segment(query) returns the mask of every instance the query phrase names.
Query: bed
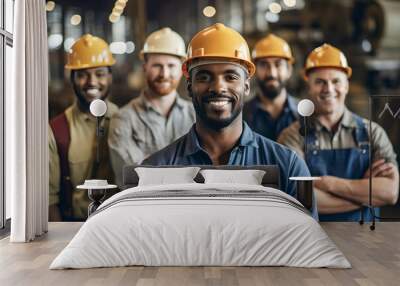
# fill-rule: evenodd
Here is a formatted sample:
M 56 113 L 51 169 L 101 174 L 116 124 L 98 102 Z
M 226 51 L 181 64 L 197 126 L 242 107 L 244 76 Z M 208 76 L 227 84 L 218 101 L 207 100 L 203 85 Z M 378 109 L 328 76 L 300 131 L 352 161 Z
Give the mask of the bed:
M 350 268 L 350 264 L 343 254 L 330 239 L 304 206 L 294 198 L 279 190 L 279 170 L 277 166 L 250 166 L 246 167 L 230 166 L 198 166 L 202 169 L 246 170 L 253 169 L 265 171 L 261 185 L 229 183 L 203 183 L 202 175 L 198 174 L 192 183 L 145 185 L 138 185 L 139 178 L 134 165 L 124 168 L 124 190 L 105 201 L 85 223 L 72 240 L 50 265 L 50 269 L 112 267 L 136 265 L 153 266 L 272 266 Z

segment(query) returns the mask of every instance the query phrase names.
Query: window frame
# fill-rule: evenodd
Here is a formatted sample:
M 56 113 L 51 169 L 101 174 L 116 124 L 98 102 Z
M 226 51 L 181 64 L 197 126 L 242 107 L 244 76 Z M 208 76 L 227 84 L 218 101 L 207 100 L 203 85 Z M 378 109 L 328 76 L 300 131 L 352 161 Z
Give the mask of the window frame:
M 5 125 L 5 94 L 6 90 L 5 89 L 6 63 L 5 59 L 7 58 L 6 51 L 6 46 L 13 48 L 13 34 L 7 31 L 6 30 L 6 17 L 5 12 L 6 0 L 0 0 L 0 11 L 1 15 L 0 22 L 0 90 L 0 237 L 9 233 L 10 229 L 10 219 L 7 220 L 6 215 L 6 200 L 5 177 Z M 15 8 L 15 0 L 10 0 Z

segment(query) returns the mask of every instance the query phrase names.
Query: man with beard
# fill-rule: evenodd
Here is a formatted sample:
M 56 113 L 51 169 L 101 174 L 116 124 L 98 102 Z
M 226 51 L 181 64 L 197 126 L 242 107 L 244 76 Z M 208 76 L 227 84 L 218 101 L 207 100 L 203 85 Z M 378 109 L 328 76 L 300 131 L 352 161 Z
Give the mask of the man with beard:
M 105 100 L 108 109 L 101 122 L 101 126 L 107 135 L 110 118 L 118 109 L 116 105 L 105 99 L 109 96 L 112 80 L 111 67 L 115 62 L 107 44 L 103 39 L 87 34 L 76 41 L 68 54 L 68 60 L 65 67 L 71 71 L 71 81 L 77 100 L 61 114 L 50 121 L 49 138 L 50 171 L 49 176 L 49 220 L 53 221 L 68 220 L 66 221 L 82 220 L 86 219 L 89 200 L 86 192 L 74 190 L 76 186 L 84 183 L 84 179 L 95 178 L 107 179 L 109 182 L 113 182 L 113 175 L 108 156 L 108 150 L 105 138 L 99 142 L 100 154 L 100 162 L 96 161 L 96 118 L 90 114 L 89 107 L 91 102 L 96 99 Z
M 311 52 L 306 61 L 305 72 L 309 96 L 315 106 L 315 112 L 310 121 L 309 131 L 305 140 L 300 134 L 301 126 L 300 122 L 295 122 L 281 133 L 278 142 L 286 145 L 302 156 L 306 155 L 306 161 L 312 175 L 322 177 L 320 181 L 315 181 L 314 190 L 316 194 L 321 221 L 359 221 L 362 213 L 366 221 L 372 220 L 372 212 L 362 206 L 369 204 L 369 177 L 373 176 L 372 193 L 372 204 L 375 208 L 375 215 L 379 216 L 379 206 L 396 203 L 398 196 L 399 177 L 395 154 L 391 143 L 385 131 L 373 121 L 371 127 L 372 137 L 369 132 L 369 121 L 349 111 L 345 104 L 345 99 L 349 89 L 349 78 L 352 72 L 343 53 L 332 45 L 324 44 Z M 369 156 L 370 148 L 372 153 L 372 164 L 370 164 Z M 303 152 L 305 143 L 307 146 L 307 155 Z M 372 146 L 368 145 L 371 139 Z
M 188 133 L 167 147 L 151 156 L 142 163 L 146 165 L 269 165 L 274 164 L 279 165 L 281 189 L 292 196 L 296 196 L 296 185 L 288 178 L 294 176 L 308 176 L 309 172 L 304 162 L 292 151 L 252 131 L 242 119 L 242 113 L 244 98 L 250 94 L 250 77 L 254 74 L 255 66 L 251 61 L 248 47 L 246 42 L 238 32 L 221 24 L 217 23 L 201 31 L 193 37 L 188 49 L 188 58 L 183 64 L 182 69 L 187 80 L 187 88 L 192 100 L 196 113 L 196 122 Z M 314 213 L 316 216 L 316 209 L 314 205 Z
M 243 115 L 244 119 L 254 131 L 270 139 L 275 141 L 282 130 L 298 119 L 297 106 L 297 100 L 289 94 L 286 89 L 286 85 L 292 73 L 292 65 L 294 60 L 288 43 L 281 38 L 271 34 L 256 43 L 252 56 L 256 66 L 256 76 L 258 87 L 255 97 L 245 104 Z
M 139 164 L 145 158 L 166 146 L 189 130 L 195 119 L 194 111 L 190 102 L 181 98 L 178 94 L 176 89 L 182 76 L 181 61 L 186 57 L 184 40 L 176 33 L 169 28 L 164 28 L 150 34 L 145 42 L 141 55 L 143 62 L 143 69 L 147 85 L 139 97 L 132 100 L 112 118 L 108 142 L 110 150 L 111 161 L 118 185 L 122 184 L 122 170 L 125 165 Z

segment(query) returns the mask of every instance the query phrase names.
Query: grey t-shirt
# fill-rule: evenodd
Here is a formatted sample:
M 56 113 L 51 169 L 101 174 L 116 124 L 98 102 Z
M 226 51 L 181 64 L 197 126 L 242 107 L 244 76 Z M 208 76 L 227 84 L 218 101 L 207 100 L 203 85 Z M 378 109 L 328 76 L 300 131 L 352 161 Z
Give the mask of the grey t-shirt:
M 108 142 L 110 153 L 110 158 L 118 186 L 122 184 L 122 170 L 125 165 L 139 164 L 142 160 L 171 143 L 178 138 L 187 133 L 195 121 L 195 113 L 192 103 L 183 99 L 178 94 L 168 117 L 161 114 L 147 101 L 143 93 L 140 96 L 132 100 L 117 113 L 113 117 L 110 123 Z

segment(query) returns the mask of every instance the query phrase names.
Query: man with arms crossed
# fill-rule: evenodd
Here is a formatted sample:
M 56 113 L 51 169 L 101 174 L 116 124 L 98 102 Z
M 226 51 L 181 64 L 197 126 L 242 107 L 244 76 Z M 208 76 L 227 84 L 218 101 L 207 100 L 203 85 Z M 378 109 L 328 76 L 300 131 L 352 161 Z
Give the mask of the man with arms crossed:
M 315 113 L 311 118 L 311 122 L 306 140 L 301 135 L 301 126 L 299 122 L 294 123 L 282 132 L 277 141 L 286 145 L 297 152 L 300 156 L 304 156 L 304 144 L 307 144 L 306 160 L 312 176 L 322 176 L 322 180 L 315 182 L 315 192 L 321 221 L 355 221 L 360 220 L 362 211 L 366 221 L 372 220 L 372 213 L 361 205 L 369 204 L 369 183 L 370 169 L 373 178 L 372 201 L 372 206 L 379 206 L 396 203 L 398 196 L 399 175 L 396 160 L 396 155 L 385 131 L 377 123 L 372 123 L 372 146 L 368 145 L 370 135 L 368 126 L 369 122 L 348 110 L 345 104 L 345 99 L 349 89 L 349 78 L 352 72 L 343 53 L 331 45 L 325 44 L 311 51 L 306 61 L 305 72 L 309 95 L 315 106 Z M 369 148 L 372 148 L 372 165 L 369 161 Z M 379 209 L 375 207 L 375 214 L 379 216 Z

